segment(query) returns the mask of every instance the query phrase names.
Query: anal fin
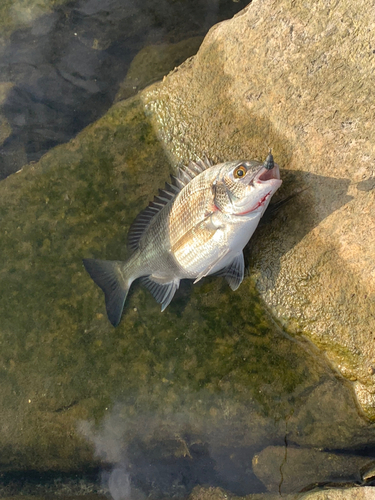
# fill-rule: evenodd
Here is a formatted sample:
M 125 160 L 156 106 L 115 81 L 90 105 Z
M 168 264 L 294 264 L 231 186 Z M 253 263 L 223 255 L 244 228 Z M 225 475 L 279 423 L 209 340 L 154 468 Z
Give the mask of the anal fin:
M 163 312 L 170 303 L 176 291 L 179 287 L 180 281 L 179 279 L 175 279 L 172 281 L 164 284 L 158 283 L 152 280 L 148 275 L 144 277 L 140 278 L 141 283 L 149 290 L 157 302 L 162 305 L 161 311 Z

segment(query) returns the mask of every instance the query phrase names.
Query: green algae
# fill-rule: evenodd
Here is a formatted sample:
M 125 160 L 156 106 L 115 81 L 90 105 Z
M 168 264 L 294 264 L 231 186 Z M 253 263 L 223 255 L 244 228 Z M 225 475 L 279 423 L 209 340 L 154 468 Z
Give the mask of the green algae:
M 120 326 L 114 330 L 106 318 L 103 295 L 84 271 L 81 258 L 126 259 L 126 232 L 134 218 L 163 184 L 172 170 L 162 146 L 144 112 L 142 101 L 138 97 L 116 104 L 103 118 L 83 131 L 76 139 L 49 152 L 39 162 L 4 180 L 0 186 L 1 254 L 0 285 L 0 346 L 0 405 L 4 408 L 0 433 L 1 468 L 14 470 L 22 468 L 73 470 L 94 463 L 92 449 L 76 429 L 79 420 L 101 422 L 115 402 L 121 401 L 121 417 L 133 436 L 145 430 L 140 418 L 145 418 L 153 429 L 167 422 L 173 435 L 180 435 L 185 425 L 202 440 L 209 430 L 218 434 L 216 445 L 260 446 L 271 433 L 280 439 L 284 432 L 285 421 L 302 405 L 307 393 L 332 374 L 305 346 L 286 337 L 264 310 L 251 278 L 247 277 L 237 292 L 232 292 L 222 278 L 210 278 L 194 286 L 184 283 L 169 307 L 164 313 L 148 292 L 135 285 L 130 295 Z M 236 433 L 220 430 L 237 428 Z

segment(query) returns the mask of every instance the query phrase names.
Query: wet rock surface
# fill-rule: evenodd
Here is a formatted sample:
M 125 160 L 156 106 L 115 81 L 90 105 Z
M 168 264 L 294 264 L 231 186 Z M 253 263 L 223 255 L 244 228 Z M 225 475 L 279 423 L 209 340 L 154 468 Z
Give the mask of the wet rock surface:
M 265 493 L 248 495 L 245 497 L 240 497 L 248 500 L 280 500 L 280 498 L 287 500 L 373 500 L 374 496 L 374 489 L 370 487 L 351 487 L 353 488 L 339 489 L 330 488 L 324 489 L 319 489 L 313 492 L 292 494 L 284 493 L 282 495 L 279 493 Z M 193 491 L 188 500 L 226 500 L 229 498 L 233 500 L 238 500 L 239 497 L 231 496 L 230 493 L 218 488 L 197 487 Z
M 130 66 L 125 79 L 120 85 L 115 101 L 124 100 L 134 95 L 140 90 L 154 82 L 160 80 L 172 70 L 178 66 L 188 58 L 196 53 L 203 40 L 203 37 L 193 37 L 174 44 L 163 44 L 147 46 L 138 53 L 133 60 Z
M 170 157 L 186 161 L 191 154 L 200 155 L 204 152 L 224 160 L 236 157 L 264 158 L 267 148 L 272 145 L 276 161 L 281 165 L 284 184 L 277 195 L 283 197 L 307 187 L 250 244 L 251 259 L 256 272 L 258 289 L 274 314 L 292 331 L 306 335 L 323 351 L 345 377 L 353 382 L 359 403 L 369 416 L 375 418 L 374 337 L 375 326 L 374 249 L 374 163 L 373 110 L 367 105 L 372 94 L 371 77 L 375 64 L 372 47 L 365 41 L 374 21 L 370 14 L 353 19 L 347 1 L 341 0 L 332 9 L 313 2 L 302 5 L 270 1 L 255 1 L 234 18 L 211 29 L 196 57 L 184 64 L 161 84 L 150 89 L 143 97 L 148 113 Z M 359 0 L 356 12 L 366 8 Z
M 228 500 L 228 498 L 234 499 L 238 500 L 239 497 L 232 496 L 232 495 L 223 489 L 210 487 L 196 487 L 193 491 L 191 495 L 189 496 L 189 500 Z M 240 498 L 245 498 L 248 500 L 276 500 L 280 499 L 279 493 L 275 494 L 271 493 L 263 493 L 259 494 L 249 495 Z M 296 500 L 296 496 L 286 494 L 283 498 L 287 500 Z
M 312 492 L 308 494 L 302 496 L 302 500 L 373 500 L 375 493 L 374 488 L 368 487 L 361 488 L 355 487 L 351 488 L 342 490 L 333 489 L 329 489 L 325 491 L 320 491 Z
M 39 25 L 39 20 L 43 15 L 50 14 L 54 8 L 60 5 L 68 3 L 67 0 L 38 0 L 37 2 L 34 0 L 3 0 L 0 5 L 0 46 L 5 44 L 13 32 L 18 29 L 27 28 L 35 24 L 37 30 Z
M 47 472 L 28 471 L 5 473 L 1 473 L 0 480 L 0 497 L 3 499 L 45 500 L 51 498 L 55 498 L 75 500 L 85 499 L 86 500 L 104 500 L 109 491 L 100 485 L 100 474 L 98 469 L 92 469 L 91 471 L 79 472 L 73 475 L 60 472 L 46 471 Z

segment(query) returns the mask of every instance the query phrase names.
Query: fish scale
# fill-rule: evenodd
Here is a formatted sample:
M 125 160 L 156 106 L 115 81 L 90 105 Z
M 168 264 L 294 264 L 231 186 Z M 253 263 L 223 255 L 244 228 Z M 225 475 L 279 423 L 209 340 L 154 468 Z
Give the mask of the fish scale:
M 169 243 L 175 258 L 187 274 L 186 278 L 194 278 L 194 265 L 201 267 L 204 256 L 208 251 L 207 246 L 213 235 L 205 223 L 210 216 L 208 214 L 213 203 L 213 195 L 211 186 L 218 172 L 218 167 L 212 167 L 197 177 L 195 182 L 190 182 L 173 203 L 169 219 Z M 189 209 L 185 209 L 188 205 Z
M 208 275 L 217 273 L 225 278 L 233 290 L 237 289 L 243 279 L 244 271 L 243 249 L 255 230 L 272 196 L 281 184 L 279 169 L 270 152 L 264 164 L 252 160 L 232 161 L 214 165 L 206 158 L 179 169 L 176 177 L 172 176 L 172 180 L 137 217 L 129 230 L 128 245 L 132 253 L 126 262 L 83 259 L 84 266 L 94 281 L 104 291 L 108 318 L 115 327 L 119 324 L 127 294 L 133 281 L 139 278 L 165 310 L 180 285 L 180 280 L 188 278 L 197 281 Z

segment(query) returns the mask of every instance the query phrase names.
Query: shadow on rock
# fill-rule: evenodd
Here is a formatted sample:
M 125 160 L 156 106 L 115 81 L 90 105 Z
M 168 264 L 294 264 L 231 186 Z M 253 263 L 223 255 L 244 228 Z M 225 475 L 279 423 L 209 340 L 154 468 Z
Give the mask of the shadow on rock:
M 277 279 L 280 267 L 279 262 L 282 256 L 291 250 L 310 232 L 325 219 L 351 201 L 354 198 L 346 193 L 351 183 L 350 179 L 340 179 L 313 174 L 308 172 L 287 170 L 282 169 L 281 174 L 283 184 L 280 190 L 274 197 L 273 201 L 267 210 L 257 230 L 246 249 L 254 255 L 249 260 L 259 262 L 261 269 L 265 269 L 272 262 L 272 276 L 267 275 L 268 280 L 266 285 L 272 287 Z

